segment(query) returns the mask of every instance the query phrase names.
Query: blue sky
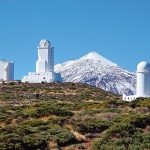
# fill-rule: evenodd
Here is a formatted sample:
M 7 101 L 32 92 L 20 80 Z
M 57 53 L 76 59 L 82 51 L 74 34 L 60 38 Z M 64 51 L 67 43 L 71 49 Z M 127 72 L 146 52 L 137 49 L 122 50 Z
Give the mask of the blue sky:
M 15 63 L 15 78 L 20 79 L 29 72 L 35 71 L 35 63 L 37 59 L 37 47 L 40 40 L 44 38 L 50 40 L 55 48 L 55 63 L 61 63 L 68 60 L 78 58 L 93 50 L 130 71 L 135 71 L 137 63 L 142 60 L 150 61 L 150 0 L 1 0 L 0 5 L 0 59 L 4 59 L 13 60 Z

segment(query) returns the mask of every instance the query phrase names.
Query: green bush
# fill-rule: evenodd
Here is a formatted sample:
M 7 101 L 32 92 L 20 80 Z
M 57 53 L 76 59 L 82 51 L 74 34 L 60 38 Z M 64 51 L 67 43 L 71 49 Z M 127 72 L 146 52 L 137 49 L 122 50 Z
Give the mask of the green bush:
M 43 125 L 47 125 L 47 122 L 45 122 L 41 120 L 35 119 L 31 119 L 33 120 L 27 120 L 21 123 L 21 125 L 27 125 L 33 127 L 37 127 Z
M 130 123 L 134 126 L 138 128 L 144 128 L 149 125 L 150 125 L 150 114 L 146 114 L 142 115 L 134 115 L 129 118 L 131 118 L 131 122 Z
M 148 98 L 138 98 L 135 100 L 130 102 L 130 106 L 133 108 L 139 107 L 143 106 L 141 107 L 148 107 L 150 110 L 150 99 Z
M 86 133 L 98 133 L 103 131 L 109 128 L 112 124 L 111 122 L 107 121 L 99 120 L 95 118 L 91 119 L 81 121 L 78 121 L 78 120 L 74 122 L 74 126 L 75 130 L 76 130 L 81 133 L 85 134 Z
M 102 138 L 94 142 L 94 144 L 92 146 L 92 150 L 142 150 L 140 149 L 146 150 L 150 149 L 150 135 L 149 133 L 145 134 L 141 134 L 140 132 L 138 132 L 134 133 L 131 137 L 117 138 L 111 138 L 113 139 L 109 138 L 105 139 L 106 138 Z
M 74 114 L 70 111 L 66 109 L 54 107 L 49 107 L 51 106 L 47 107 L 41 107 L 36 109 L 36 110 L 30 113 L 31 117 L 35 117 L 38 118 L 44 116 L 54 115 L 61 116 L 73 116 Z
M 137 133 L 137 130 L 134 126 L 127 123 L 119 123 L 121 124 L 116 124 L 109 129 L 107 131 L 105 137 L 106 135 L 106 139 L 109 137 L 121 138 L 126 137 L 131 137 L 136 131 Z
M 76 139 L 74 135 L 73 134 L 73 133 L 67 131 L 63 131 L 65 132 L 62 132 L 58 134 L 55 135 L 55 139 L 56 139 L 59 145 L 59 146 L 63 146 L 72 144 L 76 142 Z
M 37 148 L 44 149 L 47 147 L 47 141 L 50 137 L 50 135 L 49 135 L 45 132 L 41 132 L 37 133 L 24 136 L 22 142 L 22 146 L 23 144 L 24 149 L 28 150 L 39 149 Z
M 64 117 L 58 116 L 60 117 L 52 117 L 48 119 L 48 123 L 53 124 L 57 124 L 61 126 L 65 125 L 68 121 L 69 122 L 70 117 L 66 116 L 68 117 Z
M 7 126 L 7 128 L 1 129 L 0 130 L 0 149 L 12 150 L 16 149 L 17 150 L 22 149 L 24 150 L 45 149 L 47 148 L 47 144 L 49 140 L 53 140 L 57 141 L 60 146 L 64 146 L 70 144 L 72 144 L 76 142 L 76 139 L 73 133 L 69 132 L 69 130 L 65 130 L 61 128 L 58 128 L 57 124 L 56 126 L 51 124 L 45 125 L 41 122 L 31 121 L 33 122 L 29 121 L 24 123 L 16 127 L 11 126 Z

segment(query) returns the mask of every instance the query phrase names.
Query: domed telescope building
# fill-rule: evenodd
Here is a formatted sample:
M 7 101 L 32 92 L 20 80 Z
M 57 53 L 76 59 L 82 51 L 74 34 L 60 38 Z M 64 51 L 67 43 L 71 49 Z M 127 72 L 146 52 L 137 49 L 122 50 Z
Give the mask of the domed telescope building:
M 52 47 L 50 42 L 47 40 L 44 39 L 40 41 L 38 48 L 38 59 L 36 63 L 36 72 L 29 72 L 28 76 L 24 76 L 22 80 L 22 82 L 37 83 L 47 82 L 48 83 L 56 81 L 61 81 L 61 76 L 58 74 L 54 72 L 54 47 Z
M 143 61 L 139 63 L 137 67 L 136 78 L 137 76 L 136 91 L 136 95 L 133 95 L 129 96 L 123 95 L 123 100 L 127 101 L 131 101 L 134 100 L 139 97 L 148 98 L 150 97 L 150 63 Z

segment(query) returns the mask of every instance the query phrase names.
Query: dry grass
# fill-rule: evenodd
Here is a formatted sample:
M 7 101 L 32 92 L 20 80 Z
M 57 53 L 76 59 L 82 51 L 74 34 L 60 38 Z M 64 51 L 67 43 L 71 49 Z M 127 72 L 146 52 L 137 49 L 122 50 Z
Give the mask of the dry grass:
M 86 136 L 81 134 L 78 132 L 73 130 L 73 128 L 71 124 L 67 124 L 65 127 L 71 131 L 69 132 L 72 132 L 78 141 L 83 142 L 83 141 L 87 141 L 87 140 Z
M 60 150 L 60 149 L 56 141 L 54 140 L 49 140 L 48 142 L 48 146 L 49 150 Z
M 5 128 L 6 126 L 7 125 L 3 122 L 0 123 L 0 128 Z

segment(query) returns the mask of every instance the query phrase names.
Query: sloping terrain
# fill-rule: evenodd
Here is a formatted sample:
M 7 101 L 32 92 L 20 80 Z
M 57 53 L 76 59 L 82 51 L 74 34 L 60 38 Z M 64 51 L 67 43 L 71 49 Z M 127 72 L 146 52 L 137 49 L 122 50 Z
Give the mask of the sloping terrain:
M 150 149 L 150 99 L 139 99 L 130 103 L 122 101 L 120 96 L 105 91 L 95 87 L 84 84 L 68 83 L 33 84 L 21 83 L 15 83 L 12 82 L 0 84 L 0 150 L 67 150 L 79 150 L 83 149 L 88 150 L 129 150 L 140 149 L 146 150 Z
M 71 60 L 66 62 L 62 64 L 59 64 L 55 66 L 55 72 L 60 73 L 64 82 L 84 83 L 98 87 L 107 91 L 108 91 L 122 95 L 123 93 L 127 95 L 131 95 L 135 93 L 135 82 L 136 82 L 135 78 L 135 74 L 123 69 L 118 65 L 114 63 L 100 55 L 95 52 L 91 52 L 81 58 L 77 60 Z

